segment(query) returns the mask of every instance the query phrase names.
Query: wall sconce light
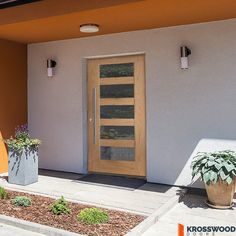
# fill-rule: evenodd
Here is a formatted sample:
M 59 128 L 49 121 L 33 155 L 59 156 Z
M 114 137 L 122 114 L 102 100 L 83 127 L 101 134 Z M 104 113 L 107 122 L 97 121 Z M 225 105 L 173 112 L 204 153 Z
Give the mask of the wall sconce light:
M 47 61 L 47 74 L 49 78 L 53 77 L 54 73 L 54 68 L 55 68 L 57 64 L 56 61 L 49 59 Z
M 191 55 L 191 51 L 188 47 L 184 46 L 182 46 L 181 49 L 181 69 L 188 69 L 189 67 L 188 56 Z

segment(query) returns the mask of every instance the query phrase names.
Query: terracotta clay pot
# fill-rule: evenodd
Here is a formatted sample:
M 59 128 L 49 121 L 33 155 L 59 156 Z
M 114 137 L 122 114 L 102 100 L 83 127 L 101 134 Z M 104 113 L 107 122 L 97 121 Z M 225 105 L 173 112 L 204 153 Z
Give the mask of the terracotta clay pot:
M 208 197 L 208 205 L 209 205 L 215 208 L 228 208 L 232 207 L 233 203 L 233 199 L 235 191 L 235 180 L 229 185 L 224 181 L 220 180 L 215 184 L 206 185 L 205 184 Z

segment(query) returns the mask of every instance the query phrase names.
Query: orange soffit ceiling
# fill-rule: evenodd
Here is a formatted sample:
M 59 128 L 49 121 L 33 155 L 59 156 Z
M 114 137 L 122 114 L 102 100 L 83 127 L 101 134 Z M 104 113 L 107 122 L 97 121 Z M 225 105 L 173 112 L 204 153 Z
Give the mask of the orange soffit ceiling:
M 236 18 L 236 0 L 192 0 L 190 1 L 182 0 L 91 0 L 42 0 L 42 1 L 20 6 L 0 10 L 0 38 L 26 43 L 40 42 L 73 38 L 122 32 L 171 26 L 221 20 Z M 94 23 L 100 25 L 100 32 L 88 35 L 80 32 L 79 26 L 85 23 Z

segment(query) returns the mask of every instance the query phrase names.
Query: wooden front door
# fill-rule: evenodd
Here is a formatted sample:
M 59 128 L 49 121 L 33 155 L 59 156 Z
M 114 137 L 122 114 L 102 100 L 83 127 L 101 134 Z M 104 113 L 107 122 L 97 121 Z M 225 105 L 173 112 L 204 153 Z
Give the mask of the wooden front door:
M 89 172 L 95 172 L 116 174 L 136 176 L 146 176 L 146 141 L 145 118 L 145 76 L 144 55 L 135 55 L 101 59 L 94 59 L 88 60 L 88 168 Z

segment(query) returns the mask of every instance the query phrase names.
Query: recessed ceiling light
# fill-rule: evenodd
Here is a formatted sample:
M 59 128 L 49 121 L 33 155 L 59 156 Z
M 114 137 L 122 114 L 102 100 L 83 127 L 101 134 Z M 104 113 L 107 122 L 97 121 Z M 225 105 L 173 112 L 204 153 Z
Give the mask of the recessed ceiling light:
M 99 31 L 99 25 L 97 24 L 84 24 L 80 25 L 80 31 L 84 33 L 94 33 Z

